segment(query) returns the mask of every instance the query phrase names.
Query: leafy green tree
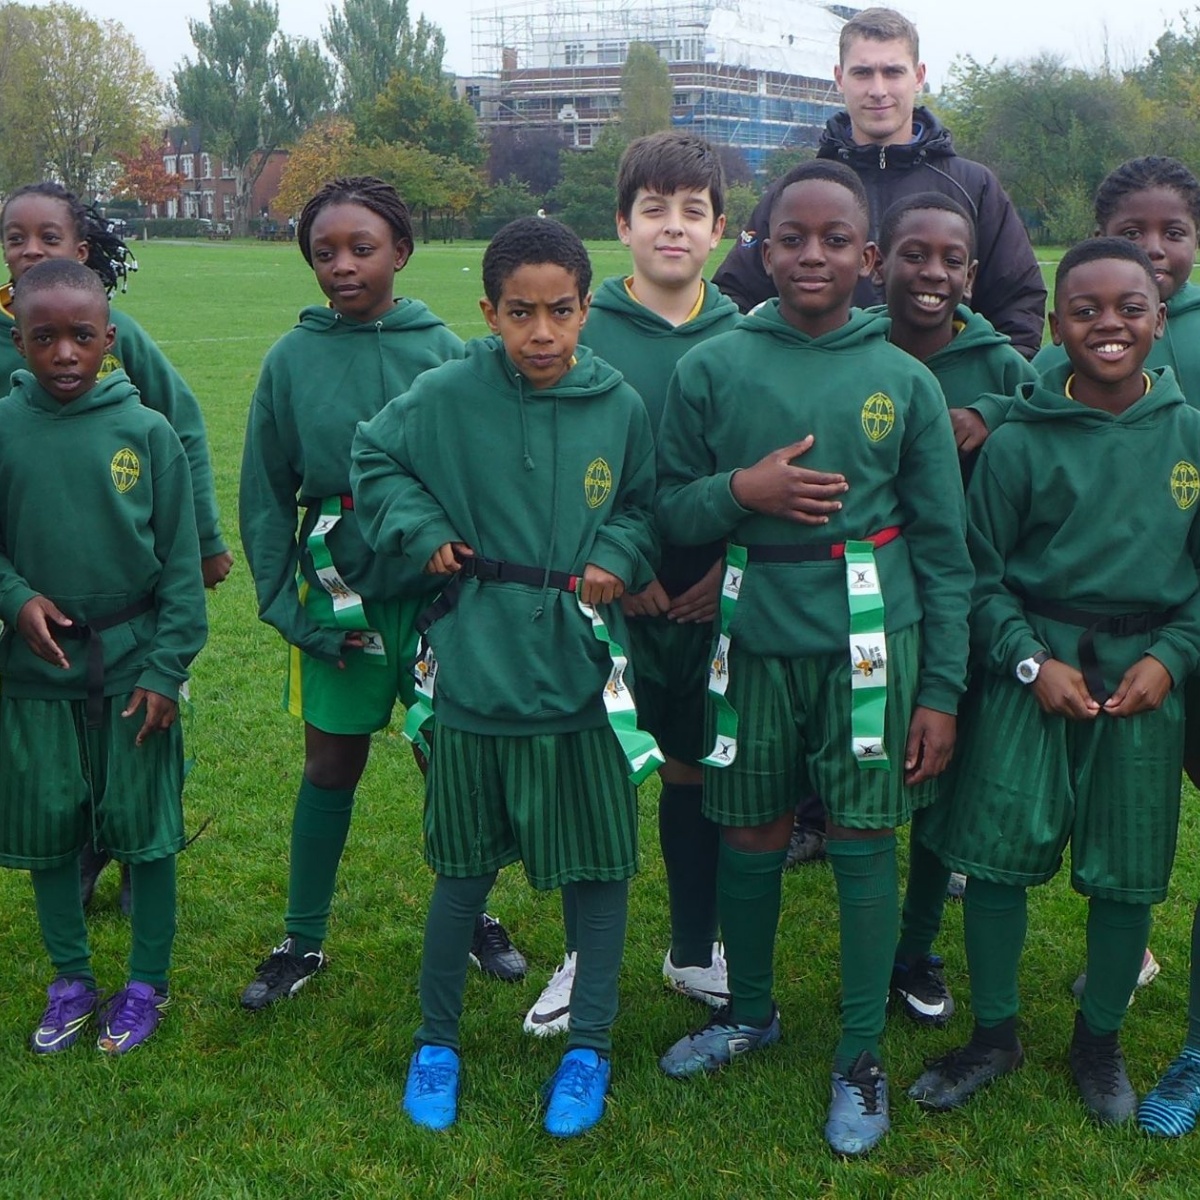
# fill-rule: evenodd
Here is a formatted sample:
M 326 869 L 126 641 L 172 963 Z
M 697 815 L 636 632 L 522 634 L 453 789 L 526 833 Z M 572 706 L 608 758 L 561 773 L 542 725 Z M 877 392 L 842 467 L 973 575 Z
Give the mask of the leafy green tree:
M 341 11 L 331 8 L 328 26 L 323 29 L 325 43 L 337 64 L 341 107 L 346 113 L 355 114 L 362 108 L 374 102 L 393 76 L 399 73 L 415 78 L 435 87 L 441 87 L 445 42 L 441 29 L 422 16 L 413 27 L 410 19 L 408 0 L 343 0 Z
M 1128 77 L 1146 99 L 1149 107 L 1150 134 L 1148 143 L 1156 153 L 1175 156 L 1194 165 L 1200 158 L 1200 125 L 1195 119 L 1200 103 L 1200 10 L 1180 16 L 1179 27 L 1166 30 L 1148 54 L 1146 62 Z
M 404 142 L 376 142 L 369 145 L 360 145 L 349 167 L 356 173 L 373 174 L 392 184 L 421 223 L 421 234 L 424 241 L 432 240 L 434 223 L 439 223 L 441 237 L 449 239 L 457 225 L 476 202 L 484 188 L 483 179 L 478 170 L 456 159 L 439 156 L 422 146 Z
M 524 182 L 535 195 L 545 195 L 557 185 L 560 174 L 560 156 L 564 146 L 564 135 L 556 129 L 502 126 L 493 130 L 488 141 L 487 174 L 493 184 L 499 184 L 514 177 Z
M 561 162 L 561 177 L 550 198 L 558 216 L 583 238 L 615 238 L 616 181 L 617 169 L 625 143 L 622 131 L 613 125 L 605 129 L 591 150 L 563 150 Z
M 816 149 L 812 147 L 795 147 L 781 148 L 771 152 L 766 161 L 766 182 L 769 184 L 783 177 L 789 170 L 803 162 L 813 160 L 816 156 Z
M 456 158 L 472 166 L 479 166 L 484 160 L 484 147 L 479 137 L 474 110 L 467 101 L 455 99 L 443 84 L 431 84 L 420 78 L 400 72 L 393 75 L 382 92 L 356 124 L 360 141 L 404 142 L 421 146 L 433 154 L 448 158 Z
M 726 211 L 726 237 L 736 237 L 749 224 L 750 218 L 760 198 L 760 193 L 750 185 L 738 183 L 727 186 L 725 207 Z
M 670 128 L 673 103 L 673 89 L 667 65 L 654 47 L 646 43 L 632 42 L 628 48 L 627 56 L 622 72 L 620 92 L 620 118 L 623 137 L 627 140 Z
M 502 226 L 515 219 L 534 215 L 542 205 L 542 199 L 535 195 L 524 181 L 513 175 L 506 180 L 494 185 L 482 196 L 481 212 L 474 222 L 472 232 L 474 237 L 490 239 Z
M 278 29 L 278 8 L 267 0 L 209 0 L 209 21 L 188 20 L 189 30 L 197 52 L 197 62 L 185 58 L 174 74 L 176 108 L 187 120 L 199 123 L 207 140 L 234 172 L 237 186 L 234 211 L 235 233 L 247 232 L 252 191 L 272 151 L 295 140 L 305 128 L 332 105 L 333 72 L 313 40 L 287 38 Z

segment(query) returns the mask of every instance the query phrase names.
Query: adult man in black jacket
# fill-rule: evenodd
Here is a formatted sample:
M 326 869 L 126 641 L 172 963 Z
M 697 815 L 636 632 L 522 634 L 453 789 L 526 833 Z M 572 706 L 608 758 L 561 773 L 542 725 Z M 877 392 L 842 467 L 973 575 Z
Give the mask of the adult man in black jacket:
M 872 239 L 888 206 L 905 195 L 931 190 L 944 193 L 961 202 L 976 219 L 979 268 L 970 305 L 1008 335 L 1020 352 L 1030 358 L 1041 347 L 1046 292 L 1029 239 L 1008 196 L 989 168 L 956 155 L 949 131 L 926 109 L 915 105 L 925 79 L 915 26 L 895 10 L 871 7 L 848 21 L 840 33 L 840 63 L 833 71 L 847 108 L 829 120 L 821 139 L 817 157 L 842 160 L 857 172 L 870 198 Z M 752 214 L 749 224 L 714 276 L 714 283 L 744 311 L 776 293 L 760 252 L 775 188 L 769 188 Z M 883 303 L 882 291 L 865 279 L 856 294 L 856 304 L 865 305 Z

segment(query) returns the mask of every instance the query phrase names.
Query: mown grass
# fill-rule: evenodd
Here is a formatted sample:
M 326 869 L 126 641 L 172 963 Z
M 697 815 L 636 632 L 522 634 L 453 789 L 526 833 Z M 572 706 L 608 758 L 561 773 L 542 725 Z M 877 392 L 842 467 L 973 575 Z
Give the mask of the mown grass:
M 420 858 L 421 784 L 396 726 L 377 738 L 340 877 L 329 947 L 334 965 L 296 999 L 259 1016 L 241 1012 L 236 1000 L 256 961 L 281 931 L 291 806 L 301 760 L 300 729 L 278 711 L 282 646 L 256 619 L 251 582 L 242 563 L 210 600 L 211 642 L 196 665 L 190 747 L 198 762 L 186 795 L 191 826 L 212 817 L 210 828 L 180 860 L 180 918 L 170 1015 L 153 1043 L 124 1061 L 107 1062 L 88 1045 L 46 1062 L 24 1048 L 48 979 L 26 875 L 0 872 L 0 957 L 0 1197 L 552 1197 L 965 1196 L 1192 1197 L 1199 1193 L 1200 1137 L 1167 1144 L 1090 1126 L 1073 1096 L 1064 1056 L 1074 1009 L 1068 987 L 1082 965 L 1084 905 L 1061 878 L 1034 893 L 1022 979 L 1028 1067 L 955 1118 L 925 1119 L 902 1094 L 925 1058 L 965 1038 L 969 1030 L 960 909 L 949 907 L 941 946 L 962 1005 L 948 1032 L 927 1032 L 893 1018 L 884 1043 L 893 1085 L 893 1132 L 870 1161 L 842 1163 L 829 1156 L 821 1136 L 838 1005 L 836 899 L 828 868 L 812 867 L 786 877 L 776 983 L 785 1031 L 781 1046 L 719 1078 L 681 1086 L 659 1075 L 655 1056 L 705 1014 L 659 987 L 667 934 L 665 889 L 656 836 L 656 786 L 642 789 L 642 871 L 633 886 L 610 1112 L 593 1135 L 560 1145 L 541 1132 L 536 1094 L 562 1049 L 522 1035 L 520 1021 L 562 951 L 557 897 L 534 894 L 515 870 L 502 876 L 492 903 L 531 960 L 531 977 L 516 987 L 471 977 L 464 1026 L 466 1081 L 459 1127 L 442 1137 L 416 1131 L 397 1110 L 417 1010 L 416 983 L 422 921 L 432 878 Z M 206 412 L 226 530 L 236 543 L 236 483 L 246 408 L 262 354 L 318 292 L 294 245 L 150 243 L 124 306 L 143 322 L 191 382 Z M 1199 885 L 1200 821 L 1189 789 L 1171 898 L 1158 911 L 1152 942 L 1164 974 L 1138 997 L 1127 1024 L 1126 1046 L 1135 1085 L 1145 1090 L 1181 1041 L 1186 1003 L 1190 923 Z M 402 291 L 423 298 L 465 337 L 483 330 L 478 311 L 480 245 L 421 246 L 401 279 Z M 104 987 L 121 983 L 129 941 L 111 873 L 101 884 L 91 922 L 97 971 Z M 595 247 L 597 278 L 623 270 L 625 252 L 613 243 Z

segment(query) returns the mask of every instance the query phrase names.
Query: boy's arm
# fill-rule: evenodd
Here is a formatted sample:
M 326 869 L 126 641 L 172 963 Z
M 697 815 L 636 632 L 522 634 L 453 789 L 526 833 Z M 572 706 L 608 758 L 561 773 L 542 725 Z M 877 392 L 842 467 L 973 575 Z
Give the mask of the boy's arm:
M 200 556 L 206 559 L 228 554 L 228 547 L 221 532 L 208 443 L 202 412 L 198 402 L 185 381 L 145 331 L 126 315 L 118 324 L 119 338 L 118 351 L 127 373 L 140 393 L 144 404 L 163 414 L 178 435 L 186 453 L 191 476 L 195 521 L 198 530 Z
M 161 428 L 152 434 L 154 496 L 151 523 L 155 555 L 162 566 L 154 590 L 157 626 L 136 686 L 159 695 L 175 704 L 191 663 L 207 638 L 204 589 L 196 527 L 190 515 L 194 512 L 189 462 L 177 436 L 169 429 Z
M 902 452 L 896 486 L 904 516 L 903 531 L 923 607 L 921 669 L 916 705 L 953 715 L 965 686 L 969 641 L 968 621 L 973 572 L 965 541 L 965 518 L 957 451 L 944 399 L 933 380 L 915 379 L 913 385 L 917 402 L 913 412 L 918 423 Z
M 422 483 L 416 469 L 405 397 L 396 397 L 368 422 L 360 422 L 352 446 L 351 484 L 360 528 L 368 544 L 377 552 L 403 558 L 412 567 L 421 571 L 442 546 L 463 540 L 442 507 Z
M 1173 684 L 1177 686 L 1200 666 L 1200 576 L 1198 576 L 1196 589 L 1186 601 L 1175 609 L 1170 622 L 1156 633 L 1155 640 L 1145 652 L 1160 662 L 1170 674 Z M 1188 540 L 1188 557 L 1200 573 L 1200 516 L 1192 523 Z
M 299 549 L 297 539 L 299 478 L 293 470 L 277 430 L 271 400 L 270 362 L 265 364 L 250 409 L 241 470 L 239 520 L 243 548 L 254 580 L 260 618 L 277 630 L 289 644 L 295 645 L 314 657 L 331 662 L 339 661 L 344 635 L 341 630 L 320 628 L 308 615 L 299 599 L 297 580 Z

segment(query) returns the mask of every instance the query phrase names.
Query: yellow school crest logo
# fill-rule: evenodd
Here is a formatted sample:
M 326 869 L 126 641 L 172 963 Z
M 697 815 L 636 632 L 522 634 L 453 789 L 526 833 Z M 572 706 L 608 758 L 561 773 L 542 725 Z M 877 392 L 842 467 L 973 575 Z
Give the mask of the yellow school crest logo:
M 862 427 L 871 442 L 880 442 L 892 431 L 895 421 L 895 413 L 893 401 L 886 394 L 879 392 L 868 397 L 863 406 L 861 415 Z
M 1180 461 L 1172 469 L 1170 479 L 1171 494 L 1178 507 L 1182 510 L 1186 510 L 1193 506 L 1200 497 L 1200 473 L 1195 465 L 1186 461 Z
M 102 379 L 116 371 L 122 369 L 122 365 L 119 359 L 113 353 L 109 352 L 104 355 L 97 376 L 98 379 Z
M 113 457 L 110 464 L 110 469 L 113 482 L 118 492 L 122 494 L 126 493 L 133 488 L 140 478 L 140 462 L 134 451 L 128 447 L 122 447 Z
M 612 473 L 610 467 L 604 459 L 598 457 L 589 464 L 586 470 L 584 480 L 585 498 L 589 507 L 593 509 L 598 508 L 608 496 L 612 487 Z

